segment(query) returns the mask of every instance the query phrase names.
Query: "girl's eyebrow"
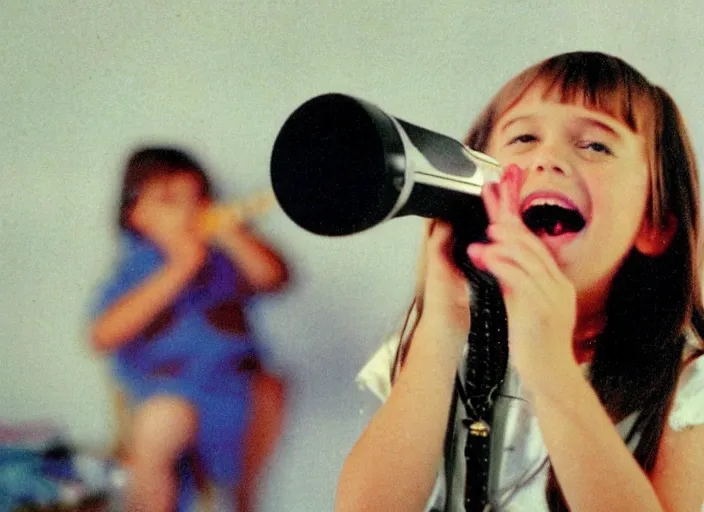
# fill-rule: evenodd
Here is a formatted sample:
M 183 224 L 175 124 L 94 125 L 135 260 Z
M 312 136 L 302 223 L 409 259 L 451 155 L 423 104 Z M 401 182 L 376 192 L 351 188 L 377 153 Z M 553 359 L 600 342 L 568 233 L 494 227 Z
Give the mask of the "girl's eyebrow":
M 502 133 L 508 129 L 509 127 L 517 122 L 532 119 L 536 116 L 532 115 L 526 115 L 524 116 L 519 116 L 509 120 L 499 127 L 499 133 Z
M 606 123 L 595 118 L 586 116 L 583 116 L 576 119 L 580 124 L 594 127 L 607 133 L 616 138 L 620 139 L 620 135 L 613 127 Z M 503 133 L 512 125 L 518 122 L 532 120 L 537 116 L 533 115 L 526 115 L 513 118 L 502 124 L 499 128 L 499 133 Z
M 620 139 L 620 135 L 618 133 L 614 128 L 603 122 L 591 117 L 581 117 L 577 119 L 581 124 L 591 126 L 603 131 L 616 138 Z

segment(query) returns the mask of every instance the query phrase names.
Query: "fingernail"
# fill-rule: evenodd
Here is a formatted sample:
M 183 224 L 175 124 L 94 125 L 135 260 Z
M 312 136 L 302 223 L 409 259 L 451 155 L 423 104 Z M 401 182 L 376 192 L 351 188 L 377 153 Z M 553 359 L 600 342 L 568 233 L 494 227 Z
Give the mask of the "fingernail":
M 500 183 L 504 183 L 508 181 L 510 178 L 512 171 L 512 165 L 506 167 L 503 172 L 501 176 Z
M 474 243 L 469 245 L 467 249 L 467 254 L 470 260 L 474 266 L 481 270 L 485 269 L 481 258 L 482 252 L 482 248 L 483 244 L 479 243 Z
M 518 181 L 520 176 L 523 171 L 521 167 L 516 164 L 511 164 L 504 170 L 504 175 L 507 181 Z
M 481 253 L 482 245 L 481 243 L 473 243 L 468 246 L 467 251 L 467 255 L 471 258 L 473 258 L 477 256 Z

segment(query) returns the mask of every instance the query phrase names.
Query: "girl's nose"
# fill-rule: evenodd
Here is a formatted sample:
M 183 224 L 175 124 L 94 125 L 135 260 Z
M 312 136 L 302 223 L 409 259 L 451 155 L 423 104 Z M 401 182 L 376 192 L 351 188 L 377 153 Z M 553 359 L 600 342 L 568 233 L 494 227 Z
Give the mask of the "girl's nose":
M 565 172 L 563 168 L 563 166 L 555 164 L 545 163 L 540 163 L 535 167 L 536 171 L 541 172 L 548 170 L 550 170 L 561 174 L 565 174 Z
M 558 149 L 553 146 L 549 147 L 545 146 L 545 147 L 538 149 L 533 156 L 531 168 L 539 173 L 550 172 L 565 175 L 571 174 L 571 167 L 568 160 Z

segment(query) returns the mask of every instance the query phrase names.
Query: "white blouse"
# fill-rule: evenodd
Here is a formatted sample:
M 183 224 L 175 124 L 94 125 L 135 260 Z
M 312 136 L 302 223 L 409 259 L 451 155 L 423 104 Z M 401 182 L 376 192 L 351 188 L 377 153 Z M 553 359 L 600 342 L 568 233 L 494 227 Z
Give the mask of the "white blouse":
M 499 454 L 497 459 L 493 460 L 489 480 L 489 495 L 492 511 L 511 512 L 537 512 L 548 511 L 545 495 L 548 474 L 547 453 L 534 412 L 525 397 L 517 374 L 510 367 L 501 394 L 496 402 L 494 429 L 492 440 L 492 453 Z M 680 431 L 688 427 L 704 424 L 704 355 L 690 363 L 682 372 L 668 421 L 673 430 Z M 400 334 L 387 339 L 357 375 L 356 381 L 360 388 L 373 392 L 383 402 L 391 391 L 391 377 L 400 341 Z M 446 495 L 443 461 L 440 466 L 436 483 L 426 508 L 426 512 L 449 510 L 463 511 L 463 492 L 454 492 L 449 498 L 453 504 L 445 509 Z M 453 454 L 454 462 L 453 489 L 464 489 L 465 467 L 462 453 L 466 439 L 466 429 L 457 427 L 465 416 L 464 406 L 458 405 L 455 416 L 455 430 L 457 451 Z M 636 420 L 637 413 L 633 413 L 615 426 L 624 439 Z M 689 340 L 687 355 L 697 342 L 692 333 Z M 638 441 L 637 435 L 628 445 L 633 451 Z

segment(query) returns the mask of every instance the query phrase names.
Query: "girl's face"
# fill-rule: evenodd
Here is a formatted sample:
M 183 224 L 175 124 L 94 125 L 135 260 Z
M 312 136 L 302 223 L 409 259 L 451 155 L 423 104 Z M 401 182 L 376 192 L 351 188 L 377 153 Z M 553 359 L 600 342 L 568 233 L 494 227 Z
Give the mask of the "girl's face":
M 575 286 L 580 310 L 583 314 L 602 311 L 615 273 L 639 237 L 646 236 L 644 220 L 650 189 L 645 139 L 617 119 L 579 104 L 561 104 L 556 94 L 544 95 L 545 88 L 536 84 L 511 108 L 499 118 L 492 131 L 487 152 L 505 166 L 516 164 L 525 171 L 520 193 L 520 210 L 524 222 L 550 250 L 558 265 Z
M 148 180 L 141 187 L 139 195 L 131 212 L 130 219 L 131 224 L 139 231 L 147 235 L 156 230 L 189 230 L 194 228 L 198 215 L 209 201 L 203 196 L 203 185 L 198 176 L 185 171 L 169 175 L 158 176 Z

